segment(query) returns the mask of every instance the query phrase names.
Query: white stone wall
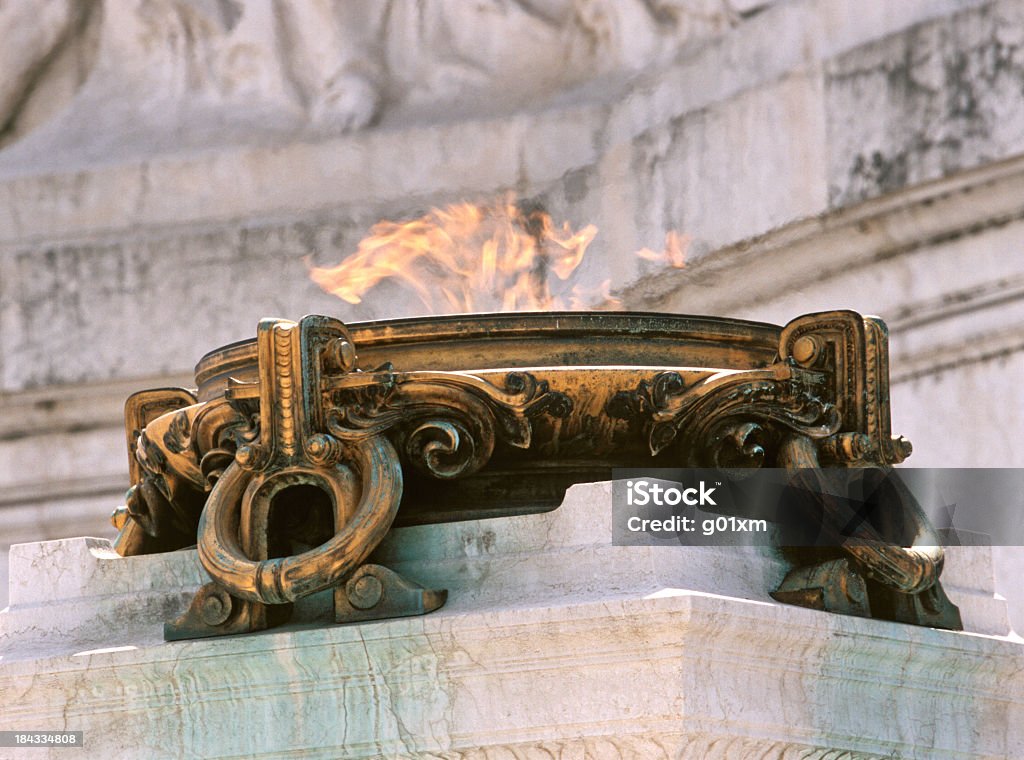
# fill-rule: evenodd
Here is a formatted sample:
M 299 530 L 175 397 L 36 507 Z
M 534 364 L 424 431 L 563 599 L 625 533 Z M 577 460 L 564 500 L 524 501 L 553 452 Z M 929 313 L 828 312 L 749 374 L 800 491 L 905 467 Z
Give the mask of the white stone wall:
M 600 228 L 583 276 L 592 285 L 610 277 L 628 307 L 737 316 L 780 322 L 814 309 L 851 308 L 885 317 L 892 328 L 894 428 L 914 441 L 916 465 L 1024 465 L 1013 424 L 1024 414 L 1016 384 L 1024 339 L 1018 316 L 1024 285 L 1024 52 L 1024 11 L 1014 2 L 792 0 L 788 2 L 674 3 L 686 12 L 656 33 L 612 19 L 622 41 L 645 33 L 651 55 L 585 76 L 571 71 L 532 100 L 483 97 L 487 86 L 500 92 L 502 72 L 491 71 L 470 107 L 459 110 L 430 88 L 399 97 L 399 80 L 388 80 L 369 126 L 342 134 L 343 124 L 312 129 L 311 101 L 298 97 L 294 118 L 257 124 L 202 76 L 193 88 L 168 28 L 141 42 L 116 26 L 142 5 L 109 0 L 78 21 L 15 120 L 0 126 L 0 486 L 0 526 L 5 543 L 83 534 L 110 536 L 106 518 L 128 484 L 119 406 L 133 389 L 183 383 L 198 356 L 223 343 L 252 335 L 259 317 L 325 312 L 350 320 L 416 313 L 415 305 L 387 288 L 356 309 L 324 294 L 308 280 L 305 261 L 335 264 L 381 217 L 398 218 L 456 199 L 486 200 L 507 189 L 540 202 L 556 217 Z M 146 88 L 119 90 L 117 61 L 135 56 L 178 84 L 160 104 L 139 100 Z M 670 228 L 690 236 L 687 268 L 668 272 L 631 256 L 640 246 L 657 247 Z M 1013 553 L 1003 552 L 1001 589 L 1014 592 Z M 480 40 L 503 27 L 472 15 Z M 565 2 L 564 7 L 600 9 L 601 2 Z M 559 20 L 571 40 L 581 22 Z

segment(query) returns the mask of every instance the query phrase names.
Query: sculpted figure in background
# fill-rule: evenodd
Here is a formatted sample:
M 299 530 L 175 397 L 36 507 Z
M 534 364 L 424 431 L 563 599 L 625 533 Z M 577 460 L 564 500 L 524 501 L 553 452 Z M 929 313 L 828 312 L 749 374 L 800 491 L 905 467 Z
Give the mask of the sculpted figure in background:
M 90 4 L 87 0 L 77 3 L 72 0 L 0 0 L 0 114 L 0 137 L 9 131 L 16 116 L 59 50 L 76 31 Z
M 724 29 L 732 18 L 725 0 L 430 0 L 0 0 L 0 146 L 10 145 L 31 132 L 37 145 L 63 143 L 98 156 L 236 141 L 267 135 L 335 134 L 363 127 L 382 116 L 404 121 L 491 113 L 540 104 L 561 92 L 598 78 L 631 75 L 672 58 L 683 41 Z

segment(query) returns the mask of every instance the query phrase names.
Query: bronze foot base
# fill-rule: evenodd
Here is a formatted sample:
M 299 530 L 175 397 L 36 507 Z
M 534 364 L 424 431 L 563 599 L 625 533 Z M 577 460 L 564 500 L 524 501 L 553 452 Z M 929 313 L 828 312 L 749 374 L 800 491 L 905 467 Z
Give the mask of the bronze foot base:
M 876 581 L 866 580 L 852 568 L 846 559 L 836 559 L 816 564 L 794 568 L 771 595 L 777 601 L 818 610 L 951 630 L 963 630 L 959 608 L 946 595 L 939 581 L 921 593 L 901 593 Z
M 950 630 L 963 630 L 963 625 L 959 609 L 948 597 L 938 582 L 919 594 L 904 594 L 876 582 L 868 581 L 868 590 L 872 603 L 872 608 L 876 617 L 893 621 Z
M 447 590 L 430 590 L 417 586 L 388 568 L 373 564 L 364 564 L 356 570 L 344 585 L 334 590 L 334 614 L 336 622 L 343 623 L 384 619 L 426 614 L 442 606 L 447 601 Z M 248 633 L 274 627 L 288 621 L 292 613 L 293 604 L 268 605 L 235 597 L 214 583 L 207 583 L 198 590 L 187 611 L 175 620 L 164 624 L 164 640 L 172 641 Z
M 164 639 L 170 641 L 202 638 L 253 632 L 276 626 L 288 620 L 292 610 L 292 604 L 268 605 L 235 597 L 214 583 L 207 583 L 197 591 L 188 610 L 175 620 L 164 624 Z
M 835 613 L 865 617 L 871 617 L 871 609 L 865 580 L 851 568 L 846 559 L 836 559 L 817 564 L 794 568 L 787 575 L 777 590 L 771 593 L 772 598 L 784 603 Z
M 429 590 L 412 583 L 388 568 L 374 564 L 364 564 L 350 577 L 344 586 L 336 588 L 334 592 L 335 621 L 341 623 L 364 621 L 426 614 L 442 606 L 447 600 L 447 590 Z

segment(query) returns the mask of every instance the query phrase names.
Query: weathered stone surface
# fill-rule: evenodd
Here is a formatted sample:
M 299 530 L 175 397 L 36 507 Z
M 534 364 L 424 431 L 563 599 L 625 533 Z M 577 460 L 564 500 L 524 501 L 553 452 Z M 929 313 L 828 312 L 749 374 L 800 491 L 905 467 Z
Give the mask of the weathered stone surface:
M 829 193 L 832 206 L 841 206 L 987 163 L 1024 150 L 1024 9 L 1018 2 L 994 2 L 918 26 L 840 56 L 827 65 L 826 90 L 830 120 Z
M 2 716 L 3 728 L 42 724 L 84 729 L 87 750 L 110 757 L 260 756 L 489 758 L 494 757 L 899 757 L 918 758 L 947 756 L 1012 757 L 1022 752 L 1018 726 L 1022 698 L 1015 674 L 1021 659 L 1019 643 L 819 615 L 698 593 L 555 606 L 439 614 L 424 620 L 288 631 L 259 636 L 138 648 L 84 650 L 70 656 L 4 663 L 0 668 L 3 686 L 22 695 Z

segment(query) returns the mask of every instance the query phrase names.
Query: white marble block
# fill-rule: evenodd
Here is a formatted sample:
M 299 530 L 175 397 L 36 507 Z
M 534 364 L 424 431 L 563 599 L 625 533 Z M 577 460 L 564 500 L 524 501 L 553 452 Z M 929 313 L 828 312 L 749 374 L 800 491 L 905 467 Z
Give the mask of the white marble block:
M 161 641 L 162 622 L 181 608 L 204 576 L 192 550 L 120 559 L 100 539 L 79 539 L 23 545 L 12 550 L 11 608 L 0 614 L 0 694 L 17 695 L 0 706 L 0 730 L 82 730 L 89 756 L 124 757 L 738 758 L 1024 757 L 1024 686 L 1016 676 L 1024 665 L 1024 643 L 1005 626 L 1005 608 L 991 593 L 991 562 L 987 552 L 951 551 L 945 576 L 951 597 L 962 606 L 968 632 L 958 633 L 829 614 L 774 603 L 768 595 L 788 568 L 775 551 L 764 549 L 611 546 L 611 485 L 574 486 L 559 509 L 544 514 L 397 529 L 374 558 L 422 584 L 450 590 L 446 607 L 422 617 L 346 625 L 307 619 L 259 634 L 169 643 Z M 47 756 L 45 750 L 31 749 L 23 757 Z

